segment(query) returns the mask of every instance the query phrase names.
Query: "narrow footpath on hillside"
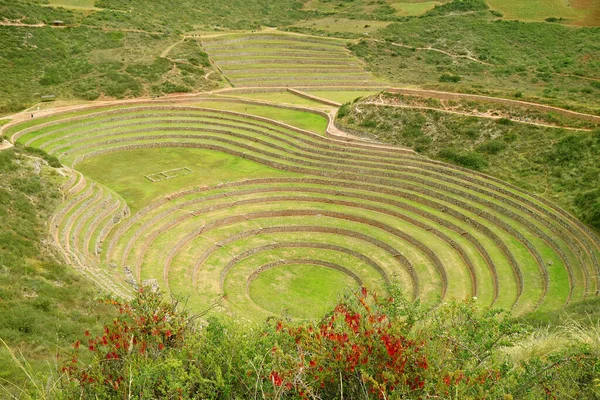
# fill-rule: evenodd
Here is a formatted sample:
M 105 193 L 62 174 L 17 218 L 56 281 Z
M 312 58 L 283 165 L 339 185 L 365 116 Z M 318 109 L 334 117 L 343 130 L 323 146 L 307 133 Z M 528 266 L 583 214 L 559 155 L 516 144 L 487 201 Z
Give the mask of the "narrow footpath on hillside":
M 497 116 L 480 113 L 471 113 L 459 111 L 448 110 L 440 108 L 420 106 L 403 105 L 383 103 L 384 102 L 368 101 L 360 104 L 372 105 L 384 107 L 389 107 L 407 109 L 434 111 L 451 114 L 472 117 L 491 119 L 496 120 L 503 119 L 507 119 L 516 123 L 524 124 L 542 127 L 581 131 L 592 131 L 592 129 L 571 127 L 551 124 L 547 124 L 519 119 L 513 117 Z

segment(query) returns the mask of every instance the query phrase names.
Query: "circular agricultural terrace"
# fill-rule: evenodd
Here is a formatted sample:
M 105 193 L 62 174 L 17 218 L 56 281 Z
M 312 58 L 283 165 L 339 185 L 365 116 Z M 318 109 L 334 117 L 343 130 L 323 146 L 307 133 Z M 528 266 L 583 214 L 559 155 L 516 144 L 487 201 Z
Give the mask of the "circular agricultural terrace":
M 480 303 L 524 313 L 539 309 L 551 309 L 599 293 L 600 241 L 592 231 L 563 210 L 545 200 L 486 175 L 423 158 L 412 151 L 344 141 L 275 121 L 282 109 L 273 109 L 273 119 L 251 114 L 236 102 L 196 99 L 189 103 L 148 103 L 89 109 L 31 121 L 8 129 L 14 141 L 46 151 L 74 170 L 64 188 L 67 197 L 50 223 L 54 240 L 70 263 L 109 290 L 125 296 L 132 288 L 127 282 L 155 279 L 160 287 L 179 297 L 189 296 L 188 305 L 200 311 L 224 294 L 228 310 L 251 320 L 282 313 L 301 318 L 314 317 L 325 311 L 343 289 L 366 285 L 382 292 L 389 281 L 398 281 L 408 296 L 430 302 L 475 295 Z

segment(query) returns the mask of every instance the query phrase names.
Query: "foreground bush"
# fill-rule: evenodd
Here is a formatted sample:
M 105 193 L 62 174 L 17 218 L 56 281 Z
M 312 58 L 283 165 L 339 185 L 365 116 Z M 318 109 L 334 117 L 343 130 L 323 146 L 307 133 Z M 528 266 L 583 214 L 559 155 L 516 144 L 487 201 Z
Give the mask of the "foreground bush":
M 73 349 L 62 366 L 56 397 L 81 398 L 347 398 L 593 398 L 600 395 L 600 328 L 587 330 L 587 335 L 564 337 L 549 351 L 540 351 L 525 328 L 499 312 L 478 309 L 475 299 L 445 304 L 432 308 L 407 301 L 392 287 L 387 296 L 379 296 L 364 289 L 348 295 L 331 313 L 318 323 L 305 323 L 271 320 L 258 329 L 219 319 L 210 319 L 202 325 L 184 311 L 178 310 L 178 302 L 164 303 L 160 294 L 142 289 L 132 302 L 108 301 L 119 309 L 119 316 L 94 338 L 88 333 L 73 345 Z M 87 354 L 91 354 L 91 361 L 83 362 Z

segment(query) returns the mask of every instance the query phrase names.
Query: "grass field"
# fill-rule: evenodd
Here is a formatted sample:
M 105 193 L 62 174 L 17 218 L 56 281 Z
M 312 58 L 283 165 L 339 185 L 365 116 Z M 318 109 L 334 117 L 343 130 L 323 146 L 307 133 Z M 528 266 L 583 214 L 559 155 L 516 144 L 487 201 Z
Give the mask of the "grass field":
M 597 161 L 598 146 L 597 133 L 600 123 L 569 118 L 559 114 L 481 102 L 442 100 L 396 94 L 383 93 L 356 103 L 338 123 L 351 129 L 357 129 L 374 136 L 380 141 L 393 144 L 408 146 L 431 158 L 446 160 L 479 169 L 544 197 L 561 205 L 595 228 L 600 230 L 600 220 L 593 204 L 598 195 L 595 190 L 600 184 L 600 172 Z
M 341 272 L 331 269 L 321 268 L 309 265 L 292 265 L 290 266 L 282 266 L 280 270 L 271 270 L 263 272 L 250 286 L 250 295 L 256 304 L 276 314 L 291 315 L 310 318 L 314 315 L 322 315 L 339 300 L 339 295 L 350 289 L 356 289 L 356 282 Z
M 322 19 L 312 20 L 302 22 L 292 25 L 296 27 L 305 27 L 334 33 L 337 32 L 360 33 L 367 33 L 375 31 L 388 25 L 391 22 L 384 21 L 352 19 L 333 17 L 327 17 Z
M 206 38 L 202 40 L 203 46 L 232 85 L 236 87 L 268 87 L 373 86 L 379 85 L 369 73 L 365 71 L 359 61 L 345 49 L 346 41 L 321 38 L 312 36 L 263 32 L 242 35 L 237 34 Z
M 214 101 L 204 102 L 197 102 L 198 106 L 217 109 L 229 110 L 243 113 L 247 113 L 272 119 L 303 129 L 317 133 L 324 134 L 328 122 L 326 118 L 322 115 L 289 109 L 273 107 L 268 105 L 254 104 L 236 103 L 228 102 L 225 97 L 221 102 L 217 96 Z
M 294 120 L 304 128 L 323 129 L 324 118 L 311 113 L 219 99 L 195 100 L 179 104 L 159 103 L 73 113 L 70 119 L 42 118 L 13 128 L 8 132 L 21 143 L 40 148 L 83 173 L 83 178 L 72 177 L 70 195 L 57 212 L 54 237 L 69 255 L 71 263 L 83 267 L 115 291 L 127 291 L 125 281 L 155 279 L 159 286 L 180 298 L 189 298 L 190 309 L 200 311 L 224 294 L 228 312 L 255 321 L 270 315 L 287 314 L 295 318 L 318 317 L 345 288 L 363 283 L 384 292 L 385 283 L 397 279 L 406 294 L 431 304 L 442 298 L 476 296 L 481 304 L 511 309 L 517 314 L 548 310 L 592 295 L 598 286 L 596 277 L 600 246 L 593 233 L 552 204 L 495 179 L 427 159 L 405 150 L 383 150 L 363 144 L 341 142 L 276 123 Z M 153 182 L 145 176 L 185 167 L 187 173 Z
M 326 109 L 330 107 L 318 102 L 301 97 L 286 91 L 284 92 L 276 92 L 254 93 L 232 93 L 233 96 L 246 99 L 255 100 L 259 100 L 281 104 L 284 104 L 294 106 L 305 106 L 313 108 L 322 108 Z
M 444 91 L 481 94 L 525 100 L 598 114 L 598 98 L 600 90 L 597 62 L 599 52 L 596 44 L 600 39 L 597 28 L 576 28 L 556 23 L 525 23 L 520 21 L 491 19 L 491 14 L 474 14 L 429 15 L 391 24 L 371 35 L 379 41 L 364 39 L 348 47 L 366 63 L 373 74 L 395 86 L 416 86 Z M 536 47 L 535 54 L 526 49 Z
M 400 1 L 392 4 L 392 5 L 397 11 L 397 15 L 408 16 L 416 16 L 424 14 L 425 12 L 442 3 L 437 1 L 408 2 L 404 2 Z
M 563 0 L 541 0 L 515 1 L 487 0 L 491 8 L 500 12 L 503 14 L 503 18 L 527 21 L 543 21 L 547 18 L 553 17 L 577 21 L 585 18 L 589 13 L 593 12 L 593 7 L 586 9 L 579 9 L 570 4 L 571 2 Z
M 358 90 L 354 91 L 346 91 L 308 90 L 307 93 L 323 98 L 341 103 L 341 104 L 352 101 L 360 97 L 365 97 L 376 93 L 376 91 L 362 91 Z
M 96 0 L 50 0 L 49 5 L 53 7 L 60 7 L 77 11 L 81 11 L 85 12 L 101 10 L 101 8 L 94 7 Z
M 125 160 L 120 153 L 109 154 L 101 158 L 92 158 L 82 163 L 78 168 L 83 174 L 100 183 L 110 187 L 123 197 L 134 213 L 166 193 L 170 193 L 200 184 L 209 185 L 240 180 L 246 178 L 288 176 L 288 174 L 242 159 L 213 151 L 190 149 L 146 149 L 129 151 Z M 144 176 L 163 171 L 184 167 L 191 169 L 192 173 L 174 178 L 158 182 L 151 182 Z

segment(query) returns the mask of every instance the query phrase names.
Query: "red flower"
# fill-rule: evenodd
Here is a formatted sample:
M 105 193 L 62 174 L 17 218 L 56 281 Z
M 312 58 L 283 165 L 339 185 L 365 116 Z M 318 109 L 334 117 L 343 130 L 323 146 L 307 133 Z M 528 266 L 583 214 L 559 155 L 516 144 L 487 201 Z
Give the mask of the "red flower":
M 159 343 L 158 348 L 161 352 L 165 347 L 162 343 Z
M 87 338 L 88 337 L 90 336 L 90 333 L 87 329 L 84 334 Z
M 447 376 L 444 376 L 443 381 L 447 386 L 450 386 L 451 384 L 451 379 L 449 375 L 445 375 Z
M 272 371 L 270 375 L 270 379 L 272 383 L 276 386 L 281 386 L 283 382 L 283 380 L 276 371 Z
M 80 341 L 78 339 L 74 344 L 73 342 L 73 346 L 75 349 L 79 349 L 80 345 Z

